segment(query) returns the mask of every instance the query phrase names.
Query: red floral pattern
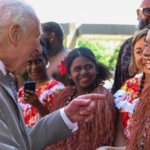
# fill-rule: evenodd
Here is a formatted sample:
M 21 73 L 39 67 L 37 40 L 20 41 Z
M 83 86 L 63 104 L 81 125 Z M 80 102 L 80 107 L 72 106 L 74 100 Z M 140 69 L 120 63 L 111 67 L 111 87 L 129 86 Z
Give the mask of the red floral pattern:
M 39 99 L 44 106 L 50 111 L 50 109 L 55 99 L 58 94 L 64 87 L 65 86 L 61 83 L 53 79 L 51 79 L 51 80 L 43 84 L 40 88 L 36 89 L 36 91 L 35 91 L 37 94 L 39 98 Z M 26 126 L 27 125 L 28 125 L 32 126 L 36 124 L 37 122 L 41 117 L 37 110 L 29 104 L 25 103 L 23 100 L 24 87 L 21 87 L 18 92 L 18 100 L 21 106 L 23 113 Z
M 128 80 L 122 85 L 121 90 L 124 90 L 126 92 L 124 100 L 122 102 L 124 103 L 126 101 L 130 103 L 128 104 L 133 104 L 133 103 L 136 98 L 137 94 L 139 90 L 139 87 L 138 78 L 132 78 Z M 123 127 L 124 129 L 124 133 L 127 138 L 130 136 L 130 132 L 132 129 L 131 124 L 130 120 L 131 122 L 132 116 L 132 109 L 130 112 L 129 107 L 123 107 L 121 108 L 120 109 L 122 120 Z

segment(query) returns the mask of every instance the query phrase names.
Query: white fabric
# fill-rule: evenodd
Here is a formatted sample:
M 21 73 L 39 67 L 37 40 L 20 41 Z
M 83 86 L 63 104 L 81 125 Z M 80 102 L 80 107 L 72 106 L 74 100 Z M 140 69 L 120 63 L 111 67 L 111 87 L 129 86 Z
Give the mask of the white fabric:
M 64 89 L 64 85 L 62 83 L 58 83 L 58 84 L 54 86 L 50 89 L 45 91 L 41 94 L 40 98 L 39 98 L 41 102 L 43 101 L 41 100 L 46 99 L 46 95 L 50 95 L 55 92 L 57 92 L 57 90 L 61 90 Z
M 139 101 L 139 98 L 133 100 L 132 103 L 130 103 L 127 101 L 128 97 L 132 96 L 130 95 L 128 95 L 126 96 L 126 91 L 122 90 L 119 90 L 114 94 L 116 107 L 119 109 L 123 109 L 123 112 L 126 112 L 133 113 L 133 111 L 136 105 Z M 126 97 L 126 99 L 124 98 Z
M 135 75 L 135 78 L 143 76 L 143 72 L 141 71 Z
M 61 116 L 64 120 L 64 121 L 70 130 L 72 130 L 72 132 L 75 132 L 78 128 L 77 122 L 73 123 L 69 120 L 64 111 L 64 108 L 61 108 L 60 111 Z

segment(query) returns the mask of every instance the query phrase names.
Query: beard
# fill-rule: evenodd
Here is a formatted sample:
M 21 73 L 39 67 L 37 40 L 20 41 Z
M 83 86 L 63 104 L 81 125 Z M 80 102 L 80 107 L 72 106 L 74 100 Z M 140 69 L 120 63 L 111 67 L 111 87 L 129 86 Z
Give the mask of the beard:
M 150 27 L 148 24 L 149 24 L 149 22 L 147 18 L 146 22 L 142 22 L 144 21 L 140 19 L 138 25 L 138 29 L 141 30 L 145 28 L 146 27 Z

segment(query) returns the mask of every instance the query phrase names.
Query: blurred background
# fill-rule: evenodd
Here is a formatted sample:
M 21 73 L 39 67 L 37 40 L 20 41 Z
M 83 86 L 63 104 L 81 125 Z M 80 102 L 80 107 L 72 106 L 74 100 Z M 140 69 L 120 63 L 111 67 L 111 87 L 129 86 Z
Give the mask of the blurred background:
M 63 28 L 64 32 L 64 46 L 70 49 L 81 46 L 86 46 L 92 50 L 96 56 L 98 61 L 103 63 L 114 73 L 115 68 L 118 55 L 121 46 L 124 41 L 130 37 L 132 37 L 134 33 L 137 29 L 137 21 L 136 10 L 140 0 L 81 0 L 25 0 L 26 1 L 33 6 L 41 22 L 41 23 L 51 21 L 53 21 L 61 24 Z M 113 80 L 108 82 L 108 86 L 112 86 Z

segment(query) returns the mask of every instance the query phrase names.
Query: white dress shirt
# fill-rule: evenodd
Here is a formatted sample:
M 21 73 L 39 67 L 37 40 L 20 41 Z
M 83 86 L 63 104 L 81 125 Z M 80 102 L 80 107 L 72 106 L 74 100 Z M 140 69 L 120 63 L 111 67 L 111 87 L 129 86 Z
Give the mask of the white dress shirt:
M 72 132 L 75 132 L 78 128 L 77 122 L 73 123 L 69 120 L 65 113 L 64 108 L 61 108 L 60 110 L 60 114 L 63 120 L 68 127 Z M 0 61 L 0 69 L 4 75 L 4 77 L 7 73 L 4 65 L 2 62 L 3 61 Z

